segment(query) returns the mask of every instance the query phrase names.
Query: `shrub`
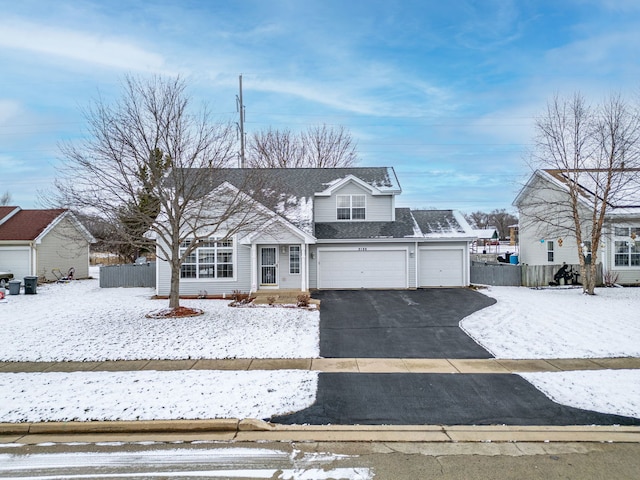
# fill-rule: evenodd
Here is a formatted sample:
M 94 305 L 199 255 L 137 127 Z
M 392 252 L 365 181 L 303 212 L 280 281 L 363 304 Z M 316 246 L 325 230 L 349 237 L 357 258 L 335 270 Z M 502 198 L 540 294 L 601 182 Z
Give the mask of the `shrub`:
M 240 290 L 234 290 L 231 296 L 233 300 L 233 304 L 240 305 L 246 304 L 250 303 L 253 299 L 251 297 L 249 293 L 238 291 Z
M 309 305 L 310 300 L 310 296 L 307 294 L 301 294 L 297 296 L 297 306 L 300 307 L 308 307 Z
M 608 270 L 606 270 L 603 274 L 603 282 L 606 287 L 612 287 L 617 283 L 618 279 L 619 278 L 618 273 L 614 273 Z

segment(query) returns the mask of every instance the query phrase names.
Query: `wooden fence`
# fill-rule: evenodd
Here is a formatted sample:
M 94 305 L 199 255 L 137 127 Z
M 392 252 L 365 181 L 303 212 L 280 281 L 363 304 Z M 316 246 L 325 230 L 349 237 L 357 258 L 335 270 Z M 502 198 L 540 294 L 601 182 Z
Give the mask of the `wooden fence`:
M 100 267 L 100 288 L 129 287 L 155 287 L 156 283 L 156 262 L 148 262 L 141 264 L 113 265 Z
M 472 284 L 478 284 L 500 286 L 517 286 L 536 287 L 547 286 L 554 280 L 554 276 L 562 266 L 560 265 L 518 265 L 499 263 L 494 263 L 472 262 L 470 272 Z M 599 263 L 597 271 L 597 280 L 596 285 L 603 285 L 602 265 Z M 578 264 L 567 266 L 579 275 L 580 269 Z M 576 280 L 582 284 L 582 279 L 578 276 Z M 562 280 L 560 284 L 565 284 Z

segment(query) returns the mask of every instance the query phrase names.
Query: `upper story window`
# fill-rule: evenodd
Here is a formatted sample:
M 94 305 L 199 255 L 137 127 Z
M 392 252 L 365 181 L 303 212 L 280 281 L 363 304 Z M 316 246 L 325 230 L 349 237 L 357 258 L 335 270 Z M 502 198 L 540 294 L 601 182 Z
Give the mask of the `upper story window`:
M 221 240 L 216 238 L 211 238 L 201 243 L 196 249 L 191 252 L 183 262 L 181 268 L 181 278 L 196 279 L 206 279 L 233 278 L 234 272 L 234 245 L 232 239 Z M 181 243 L 180 250 L 181 256 L 192 244 L 192 240 L 188 239 Z
M 640 227 L 616 227 L 614 233 L 614 264 L 618 267 L 636 267 L 640 266 Z
M 355 194 L 351 195 L 336 195 L 337 203 L 337 220 L 364 220 L 366 217 L 366 195 L 362 194 Z
M 554 242 L 553 240 L 549 240 L 546 242 L 547 246 L 547 261 L 550 262 L 554 262 Z

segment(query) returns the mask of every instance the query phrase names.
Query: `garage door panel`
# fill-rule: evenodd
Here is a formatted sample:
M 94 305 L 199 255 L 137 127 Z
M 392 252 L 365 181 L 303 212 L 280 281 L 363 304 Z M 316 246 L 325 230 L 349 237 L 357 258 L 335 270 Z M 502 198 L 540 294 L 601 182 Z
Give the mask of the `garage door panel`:
M 0 251 L 0 271 L 5 271 L 13 273 L 15 279 L 21 279 L 25 276 L 30 275 L 29 268 L 29 250 L 25 248 L 2 248 Z
M 319 275 L 318 288 L 407 288 L 407 267 L 405 250 L 319 250 L 319 260 L 318 269 Z
M 464 286 L 463 263 L 463 249 L 425 249 L 420 251 L 420 261 L 419 286 L 424 287 L 437 287 Z

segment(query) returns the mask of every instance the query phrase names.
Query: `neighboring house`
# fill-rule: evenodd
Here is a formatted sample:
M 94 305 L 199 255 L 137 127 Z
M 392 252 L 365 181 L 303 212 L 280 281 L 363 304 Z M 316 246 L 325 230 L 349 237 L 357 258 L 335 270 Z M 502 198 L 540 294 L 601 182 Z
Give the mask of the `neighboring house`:
M 42 280 L 55 280 L 56 276 L 52 273 L 52 269 L 59 269 L 62 274 L 66 274 L 71 267 L 75 268 L 75 278 L 85 278 L 89 276 L 89 244 L 95 241 L 91 235 L 72 213 L 64 209 L 55 209 L 29 210 L 14 206 L 0 206 L 0 270 L 13 273 L 15 279 L 22 279 L 26 276 L 37 276 Z
M 470 284 L 469 243 L 476 238 L 462 215 L 452 210 L 412 210 L 394 206 L 401 189 L 393 168 L 373 167 L 372 168 L 300 169 L 263 169 L 259 173 L 261 188 L 277 192 L 262 203 L 272 219 L 269 228 L 256 227 L 253 231 L 222 241 L 213 238 L 182 265 L 180 295 L 196 295 L 201 292 L 217 295 L 272 289 L 290 289 L 306 291 L 310 289 L 409 289 L 421 287 L 462 287 Z M 211 189 L 224 183 L 240 188 L 245 182 L 248 170 L 229 169 L 216 176 L 222 178 Z M 169 295 L 170 268 L 167 262 L 157 261 L 157 295 Z
M 566 178 L 562 171 L 549 169 L 536 171 L 512 203 L 519 209 L 519 262 L 531 265 L 561 265 L 563 262 L 574 265 L 579 263 L 579 250 L 589 262 L 592 254 L 588 235 L 584 240 L 584 244 L 579 248 L 572 233 L 574 228 L 572 219 L 567 215 L 569 203 L 569 191 Z M 623 191 L 616 191 L 608 204 L 598 256 L 598 262 L 602 263 L 603 271 L 616 275 L 620 284 L 635 285 L 640 284 L 640 170 L 630 170 L 624 173 L 631 176 Z M 592 204 L 595 189 L 590 179 L 589 170 L 579 171 L 578 179 L 580 195 L 579 199 L 586 232 L 590 235 L 591 216 L 593 211 Z

